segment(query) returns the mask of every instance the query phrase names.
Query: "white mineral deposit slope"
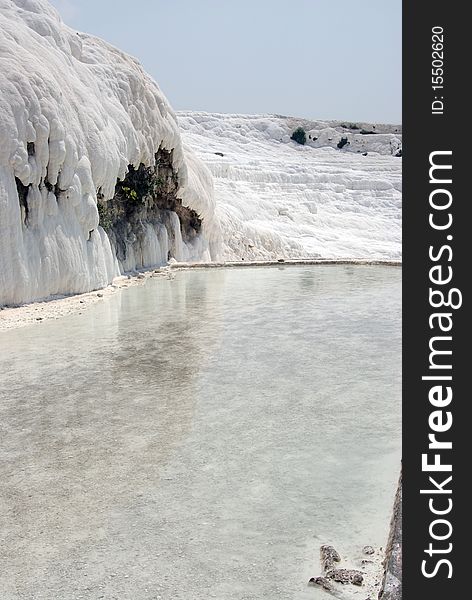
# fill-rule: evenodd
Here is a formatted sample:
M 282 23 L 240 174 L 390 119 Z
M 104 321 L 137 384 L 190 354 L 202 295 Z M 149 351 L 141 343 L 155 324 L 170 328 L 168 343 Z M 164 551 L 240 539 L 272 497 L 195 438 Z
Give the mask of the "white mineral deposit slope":
M 214 177 L 217 212 L 223 231 L 225 258 L 230 259 L 251 259 L 293 257 L 400 259 L 401 255 L 401 141 L 401 126 L 310 121 L 269 115 L 258 116 L 180 112 L 178 116 L 184 138 L 209 167 Z M 290 135 L 299 126 L 303 126 L 307 134 L 307 144 L 303 146 L 291 140 Z M 344 139 L 344 146 L 339 150 L 338 145 Z
M 173 150 L 173 167 L 178 173 L 180 195 L 184 204 L 198 212 L 203 220 L 203 229 L 192 246 L 179 248 L 179 255 L 188 260 L 209 260 L 218 256 L 219 228 L 214 216 L 212 178 L 202 163 L 183 149 L 175 116 L 157 85 L 144 71 L 137 61 L 95 37 L 77 32 L 64 25 L 55 9 L 45 0 L 0 0 L 0 305 L 29 301 L 57 294 L 84 292 L 106 286 L 119 272 L 119 266 L 105 231 L 100 227 L 97 206 L 97 191 L 107 200 L 113 197 L 117 178 L 123 179 L 129 165 L 153 166 L 158 148 Z M 161 264 L 167 260 L 159 250 L 166 245 L 158 237 L 160 230 L 149 230 L 147 245 L 155 254 L 147 257 L 150 263 Z
M 400 258 L 401 233 L 401 128 L 397 126 L 310 121 L 282 117 L 181 113 L 178 121 L 155 81 L 146 74 L 137 61 L 99 39 L 67 27 L 47 0 L 0 0 L 0 305 L 22 303 L 58 295 L 84 292 L 104 287 L 124 270 L 161 265 L 168 260 L 168 235 L 178 244 L 174 255 L 178 260 L 198 261 L 294 258 Z M 117 179 L 123 179 L 130 165 L 154 167 L 158 149 L 172 150 L 172 168 L 178 179 L 177 197 L 200 217 L 202 226 L 195 238 L 182 240 L 177 215 L 173 215 L 171 231 L 146 223 L 139 261 L 132 253 L 126 262 L 118 262 L 115 248 L 99 222 L 97 195 L 104 202 L 114 197 Z M 290 140 L 291 133 L 300 124 L 307 131 L 307 143 L 304 147 Z

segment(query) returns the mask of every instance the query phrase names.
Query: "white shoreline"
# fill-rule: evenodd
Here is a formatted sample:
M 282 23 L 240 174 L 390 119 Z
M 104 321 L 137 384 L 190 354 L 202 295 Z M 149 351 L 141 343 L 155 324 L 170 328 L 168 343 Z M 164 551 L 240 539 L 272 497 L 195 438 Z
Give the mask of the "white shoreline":
M 165 266 L 138 271 L 115 278 L 112 284 L 104 288 L 80 294 L 64 295 L 53 296 L 39 301 L 14 306 L 0 307 L 0 331 L 41 323 L 45 321 L 81 313 L 89 307 L 109 297 L 120 290 L 135 285 L 143 285 L 148 278 L 163 277 L 167 278 L 175 276 L 171 272 L 195 269 L 253 267 L 264 267 L 288 265 L 356 265 L 379 266 L 402 266 L 401 261 L 385 259 L 374 260 L 368 259 L 282 259 L 271 261 L 239 261 L 199 263 L 173 262 Z
M 319 259 L 286 259 L 259 261 L 233 261 L 202 263 L 194 263 L 178 262 L 170 263 L 167 267 L 174 270 L 180 270 L 192 268 L 210 268 L 247 267 L 291 265 L 357 265 L 380 266 L 401 266 L 403 261 L 390 259 Z

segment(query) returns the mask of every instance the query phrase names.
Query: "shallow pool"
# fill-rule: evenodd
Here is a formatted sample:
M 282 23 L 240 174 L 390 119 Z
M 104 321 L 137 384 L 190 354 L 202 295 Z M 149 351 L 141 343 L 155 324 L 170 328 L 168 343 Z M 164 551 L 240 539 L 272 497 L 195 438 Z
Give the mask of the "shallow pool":
M 181 271 L 174 280 L 152 279 L 144 286 L 129 288 L 74 316 L 0 333 L 0 355 L 2 383 L 0 410 L 0 598 L 17 599 L 218 600 L 300 600 L 322 598 L 324 593 L 306 585 L 310 576 L 319 575 L 319 545 L 332 542 L 342 554 L 355 556 L 365 544 L 385 546 L 400 460 L 401 270 L 394 267 L 327 265 Z

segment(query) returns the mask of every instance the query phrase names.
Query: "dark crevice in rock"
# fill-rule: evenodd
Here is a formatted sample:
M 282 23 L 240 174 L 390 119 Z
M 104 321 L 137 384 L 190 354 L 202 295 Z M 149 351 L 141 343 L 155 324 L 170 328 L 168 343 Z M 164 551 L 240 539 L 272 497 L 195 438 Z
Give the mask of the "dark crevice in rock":
M 342 137 L 338 143 L 337 146 L 339 149 L 342 149 L 344 146 L 349 144 L 348 138 L 346 137 Z
M 60 189 L 58 183 L 54 185 L 51 184 L 47 178 L 47 174 L 46 177 L 43 182 L 42 182 L 48 191 L 49 192 L 53 192 L 57 200 L 59 197 L 60 193 L 64 191 Z
M 15 179 L 18 195 L 20 207 L 23 208 L 23 224 L 27 225 L 29 210 L 27 199 L 29 188 L 31 186 L 25 186 L 19 179 L 15 177 Z
M 15 177 L 15 179 L 18 195 L 20 207 L 22 207 L 22 214 L 23 224 L 28 227 L 28 220 L 30 212 L 27 199 L 29 190 L 32 184 L 25 186 L 19 179 Z M 46 178 L 40 182 L 39 187 L 40 191 L 44 187 L 50 192 L 54 193 L 57 199 L 59 194 L 61 191 L 57 184 L 53 186 Z
M 117 258 L 123 262 L 127 257 L 127 248 L 131 245 L 138 250 L 135 254 L 139 255 L 139 248 L 144 237 L 146 228 L 149 224 L 157 229 L 163 226 L 170 232 L 172 228 L 170 214 L 175 213 L 179 220 L 183 241 L 190 241 L 199 234 L 202 224 L 202 219 L 195 211 L 182 205 L 182 201 L 177 197 L 178 185 L 178 177 L 172 166 L 172 152 L 161 148 L 157 153 L 155 166 L 147 167 L 142 164 L 137 168 L 130 165 L 124 179 L 117 181 L 114 197 L 105 202 L 101 189 L 97 190 L 98 209 L 101 226 L 106 230 L 115 247 Z M 167 258 L 171 258 L 174 252 L 171 248 Z
M 35 153 L 35 146 L 34 142 L 28 142 L 27 145 L 27 151 L 29 156 L 33 156 Z

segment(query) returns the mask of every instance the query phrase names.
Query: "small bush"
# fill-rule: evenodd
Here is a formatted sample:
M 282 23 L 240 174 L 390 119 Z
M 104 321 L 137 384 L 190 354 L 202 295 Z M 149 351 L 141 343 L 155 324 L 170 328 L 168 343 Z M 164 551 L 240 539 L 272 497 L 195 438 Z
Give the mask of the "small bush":
M 162 193 L 163 192 L 165 187 L 166 181 L 165 179 L 161 177 L 157 177 L 157 178 L 155 181 L 155 186 L 156 190 L 158 193 Z
M 301 127 L 298 127 L 292 134 L 291 139 L 298 143 L 302 145 L 305 145 L 306 141 L 306 134 L 305 130 Z
M 137 192 L 129 187 L 124 187 L 123 185 L 122 190 L 127 200 L 128 200 L 136 202 L 138 201 L 138 196 Z
M 99 225 L 107 231 L 112 228 L 113 222 L 111 214 L 106 206 L 98 201 L 97 206 L 99 217 Z
M 345 145 L 349 143 L 347 137 L 342 137 L 338 143 L 337 146 L 339 149 L 342 149 Z

